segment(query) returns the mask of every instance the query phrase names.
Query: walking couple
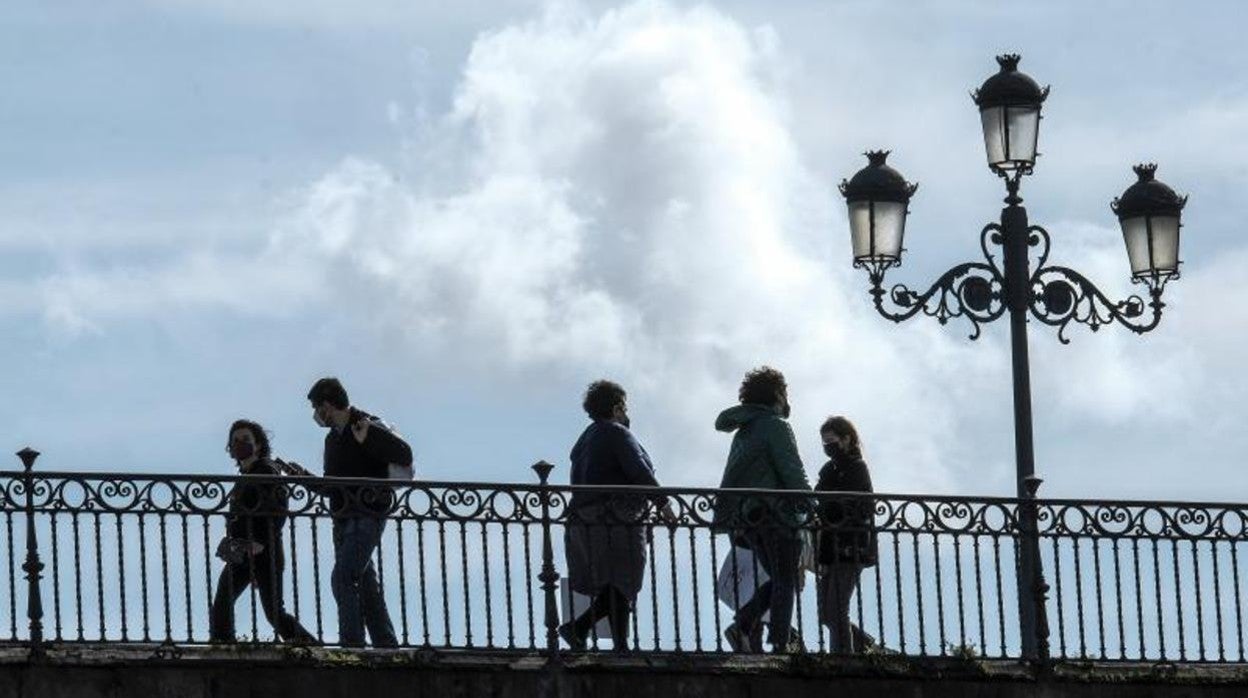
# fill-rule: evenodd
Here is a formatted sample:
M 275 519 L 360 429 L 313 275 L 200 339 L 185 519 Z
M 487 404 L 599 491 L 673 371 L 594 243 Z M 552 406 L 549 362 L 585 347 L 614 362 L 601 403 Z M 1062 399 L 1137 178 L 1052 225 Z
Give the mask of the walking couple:
M 249 584 L 257 591 L 265 615 L 280 639 L 290 643 L 313 644 L 319 641 L 285 610 L 282 591 L 284 561 L 281 531 L 287 517 L 288 485 L 270 480 L 262 485 L 239 481 L 230 494 L 226 536 L 216 554 L 225 561 L 211 610 L 210 639 L 214 642 L 235 642 L 233 605 Z M 341 485 L 323 481 L 304 484 L 327 499 L 333 519 L 334 564 L 330 582 L 338 610 L 339 644 L 349 647 L 364 646 L 365 629 L 376 647 L 395 647 L 398 643 L 372 559 L 381 539 L 393 501 L 393 489 L 384 485 Z M 316 425 L 328 429 L 324 443 L 323 470 L 325 477 L 393 479 L 396 471 L 410 478 L 412 455 L 409 445 L 381 420 L 350 405 L 346 390 L 335 377 L 319 379 L 308 393 Z M 268 432 L 255 421 L 239 420 L 231 425 L 227 449 L 242 475 L 275 477 L 282 473 L 311 477 L 311 473 L 294 462 L 286 463 L 272 456 Z

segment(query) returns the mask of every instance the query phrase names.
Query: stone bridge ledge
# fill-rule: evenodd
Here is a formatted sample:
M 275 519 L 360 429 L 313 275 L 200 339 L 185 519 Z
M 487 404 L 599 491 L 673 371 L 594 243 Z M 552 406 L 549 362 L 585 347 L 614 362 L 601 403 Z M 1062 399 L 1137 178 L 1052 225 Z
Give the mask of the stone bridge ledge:
M 553 668 L 545 655 L 529 651 L 467 650 L 355 650 L 238 645 L 225 647 L 95 644 L 50 646 L 44 659 L 32 662 L 26 647 L 0 647 L 0 696 L 18 698 L 72 698 L 102 696 L 122 698 L 240 698 L 244 696 L 328 698 L 363 695 L 456 698 L 460 696 L 543 696 L 612 698 L 677 697 L 740 698 L 781 695 L 790 698 L 837 695 L 928 698 L 996 696 L 1119 698 L 1222 696 L 1248 696 L 1248 665 L 1204 664 L 1162 665 L 1112 662 L 1062 663 L 1041 669 L 1016 662 L 970 658 L 923 659 L 886 655 L 845 658 L 801 655 L 784 657 L 683 653 L 561 655 L 561 663 Z

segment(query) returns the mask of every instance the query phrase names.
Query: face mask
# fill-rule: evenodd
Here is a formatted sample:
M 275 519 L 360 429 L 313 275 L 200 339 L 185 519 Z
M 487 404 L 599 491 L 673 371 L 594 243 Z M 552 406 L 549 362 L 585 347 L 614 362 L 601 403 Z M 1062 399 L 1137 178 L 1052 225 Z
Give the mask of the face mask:
M 783 405 L 781 412 L 781 414 L 785 419 L 789 418 L 791 413 L 791 408 L 789 404 L 786 399 Z
M 235 442 L 230 444 L 229 450 L 231 457 L 237 461 L 241 462 L 251 457 L 255 451 L 251 444 L 243 442 Z
M 620 424 L 626 428 L 631 428 L 631 419 L 626 415 L 619 418 L 618 421 Z
M 313 417 L 315 423 L 320 427 L 325 428 L 329 426 L 327 422 L 321 414 L 321 410 L 318 408 L 314 410 Z
M 823 452 L 830 458 L 835 460 L 844 454 L 842 449 L 835 443 L 823 443 Z

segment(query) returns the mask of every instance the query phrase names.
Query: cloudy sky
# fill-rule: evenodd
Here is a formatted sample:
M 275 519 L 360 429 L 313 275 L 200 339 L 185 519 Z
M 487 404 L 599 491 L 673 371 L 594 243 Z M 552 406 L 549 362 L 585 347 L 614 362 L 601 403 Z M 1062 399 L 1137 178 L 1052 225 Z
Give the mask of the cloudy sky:
M 787 372 L 800 446 L 812 475 L 820 463 L 817 424 L 832 412 L 857 420 L 880 491 L 1011 494 L 1014 467 L 1007 326 L 998 322 L 972 343 L 966 326 L 915 320 L 898 327 L 873 314 L 863 275 L 849 268 L 848 225 L 835 184 L 861 167 L 865 148 L 892 148 L 891 163 L 922 186 L 912 205 L 906 266 L 895 275 L 918 286 L 948 266 L 977 255 L 977 231 L 1000 212 L 1001 187 L 984 165 L 978 117 L 967 93 L 995 69 L 994 54 L 1020 51 L 1024 70 L 1052 88 L 1041 132 L 1042 161 L 1023 189 L 1032 219 L 1053 233 L 1055 261 L 1075 265 L 1116 296 L 1128 292 L 1126 256 L 1108 202 L 1134 180 L 1130 164 L 1156 160 L 1160 178 L 1192 197 L 1185 214 L 1184 278 L 1170 288 L 1161 329 L 1141 338 L 1119 328 L 1072 330 L 1070 346 L 1033 322 L 1031 337 L 1038 468 L 1050 496 L 1243 500 L 1248 382 L 1237 356 L 1248 336 L 1248 243 L 1244 243 L 1248 49 L 1239 33 L 1248 11 L 1232 0 L 1186 8 L 1167 2 L 638 2 L 626 4 L 524 0 L 418 3 L 396 0 L 160 0 L 105 3 L 22 0 L 8 5 L 0 30 L 0 343 L 3 445 L 42 449 L 44 469 L 228 472 L 224 432 L 232 418 L 249 415 L 270 427 L 279 454 L 317 465 L 320 438 L 303 395 L 317 376 L 339 374 L 357 404 L 395 422 L 416 447 L 420 475 L 437 480 L 531 480 L 528 464 L 543 458 L 560 465 L 585 422 L 578 403 L 588 381 L 610 376 L 628 387 L 635 428 L 668 484 L 715 485 L 729 440 L 711 427 L 747 369 L 767 362 Z

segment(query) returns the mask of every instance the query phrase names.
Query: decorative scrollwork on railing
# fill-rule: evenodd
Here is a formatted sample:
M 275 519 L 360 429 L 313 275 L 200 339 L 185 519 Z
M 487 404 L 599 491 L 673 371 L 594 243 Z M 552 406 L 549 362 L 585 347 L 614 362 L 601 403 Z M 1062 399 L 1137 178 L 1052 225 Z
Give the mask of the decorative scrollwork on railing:
M 348 481 L 336 484 L 320 478 L 231 476 L 130 476 L 120 474 L 40 473 L 32 477 L 32 503 L 37 514 L 174 515 L 204 517 L 244 513 L 269 514 L 273 511 L 231 512 L 231 493 L 240 483 L 282 488 L 286 507 L 281 513 L 294 517 L 327 518 L 337 513 L 328 502 L 333 487 L 393 492 L 389 509 L 378 513 L 397 520 L 538 525 L 547 511 L 553 524 L 576 520 L 579 493 L 590 493 L 601 503 L 598 520 L 634 525 L 725 530 L 716 517 L 717 508 L 732 507 L 746 500 L 772 508 L 772 519 L 803 528 L 867 525 L 850 516 L 830 521 L 828 511 L 859 512 L 874 530 L 896 534 L 1011 537 L 1019 535 L 1019 501 L 1002 498 L 951 497 L 662 488 L 582 488 L 554 485 L 455 483 L 391 483 L 387 481 Z M 1070 537 L 1248 541 L 1248 506 L 1191 503 L 1035 500 L 1037 534 L 1050 538 Z M 22 512 L 26 499 L 26 483 L 21 473 L 0 473 L 0 511 Z M 367 498 L 356 494 L 356 504 Z

